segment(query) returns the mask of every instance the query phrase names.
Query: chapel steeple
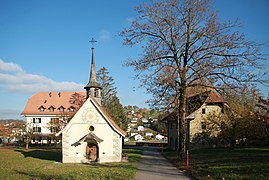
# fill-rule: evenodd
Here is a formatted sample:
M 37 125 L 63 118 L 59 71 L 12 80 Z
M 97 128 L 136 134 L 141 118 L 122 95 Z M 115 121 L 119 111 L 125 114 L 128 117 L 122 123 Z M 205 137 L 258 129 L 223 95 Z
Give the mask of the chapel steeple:
M 94 47 L 92 47 L 92 56 L 90 72 L 90 78 L 88 84 L 83 88 L 86 89 L 86 100 L 90 96 L 97 100 L 100 105 L 101 103 L 101 91 L 102 87 L 97 83 L 96 78 L 96 74 L 94 58 Z M 88 42 L 91 42 L 93 44 L 98 41 L 95 41 L 92 37 L 92 40 Z

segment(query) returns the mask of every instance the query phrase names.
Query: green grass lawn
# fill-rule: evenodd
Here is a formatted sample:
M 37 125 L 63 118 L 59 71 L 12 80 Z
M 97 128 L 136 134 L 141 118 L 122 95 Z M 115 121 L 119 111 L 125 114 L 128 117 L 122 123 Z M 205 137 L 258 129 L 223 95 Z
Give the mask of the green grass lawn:
M 0 149 L 0 179 L 43 179 L 99 179 L 133 179 L 136 172 L 137 167 L 132 163 L 123 162 L 119 163 L 109 163 L 92 165 L 88 164 L 61 164 L 61 149 L 31 149 L 27 150 L 23 149 Z M 141 152 L 140 150 L 130 149 L 124 149 L 124 153 L 128 154 L 130 162 L 136 162 L 140 160 Z
M 258 179 L 269 179 L 269 148 L 237 148 L 233 150 L 227 149 L 199 149 L 190 151 L 190 169 L 193 177 L 200 179 Z M 169 158 L 176 162 L 177 157 L 175 152 L 170 152 L 163 153 Z M 185 162 L 181 162 L 181 164 L 176 164 L 180 167 L 184 169 Z

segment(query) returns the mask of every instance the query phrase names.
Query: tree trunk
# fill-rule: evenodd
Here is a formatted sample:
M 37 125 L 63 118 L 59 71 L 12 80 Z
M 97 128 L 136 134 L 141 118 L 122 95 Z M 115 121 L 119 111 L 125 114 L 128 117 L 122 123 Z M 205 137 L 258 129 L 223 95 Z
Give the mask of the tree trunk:
M 180 116 L 181 122 L 181 141 L 182 145 L 181 149 L 181 153 L 184 154 L 185 150 L 185 142 L 186 138 L 185 134 L 186 130 L 186 92 L 184 89 L 182 93 L 181 103 L 180 108 L 181 106 L 181 112 Z
M 233 150 L 234 150 L 236 142 L 235 138 L 231 138 L 230 141 L 230 145 L 231 145 L 230 149 Z
M 186 123 L 186 91 L 183 87 L 180 93 L 179 100 L 179 109 L 178 130 L 178 139 L 179 145 L 178 149 L 179 157 L 182 158 L 184 157 L 185 147 L 185 143 L 186 135 L 185 137 L 186 127 L 185 129 Z
M 181 158 L 181 148 L 182 150 L 181 143 L 182 145 L 181 141 L 181 137 L 182 135 L 180 130 L 182 126 L 181 123 L 180 114 L 179 103 L 179 99 L 178 101 L 177 108 L 178 108 L 177 123 L 177 131 L 178 129 L 177 136 L 177 144 L 178 158 Z

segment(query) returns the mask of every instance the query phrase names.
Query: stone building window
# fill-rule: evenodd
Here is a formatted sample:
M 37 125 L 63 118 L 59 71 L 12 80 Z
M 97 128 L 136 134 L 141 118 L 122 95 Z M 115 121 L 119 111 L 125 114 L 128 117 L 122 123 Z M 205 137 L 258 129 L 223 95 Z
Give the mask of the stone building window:
M 205 122 L 201 122 L 201 128 L 202 130 L 206 130 L 206 123 Z

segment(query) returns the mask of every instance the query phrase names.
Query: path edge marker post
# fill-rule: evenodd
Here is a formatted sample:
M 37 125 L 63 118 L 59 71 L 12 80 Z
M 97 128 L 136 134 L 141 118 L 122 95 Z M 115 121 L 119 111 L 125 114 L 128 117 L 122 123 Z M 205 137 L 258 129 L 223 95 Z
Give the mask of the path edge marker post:
M 187 116 L 186 121 L 187 119 L 186 127 L 187 125 L 186 130 L 186 174 L 189 178 L 189 158 L 190 142 L 190 121 L 194 119 L 192 118 L 188 118 Z

